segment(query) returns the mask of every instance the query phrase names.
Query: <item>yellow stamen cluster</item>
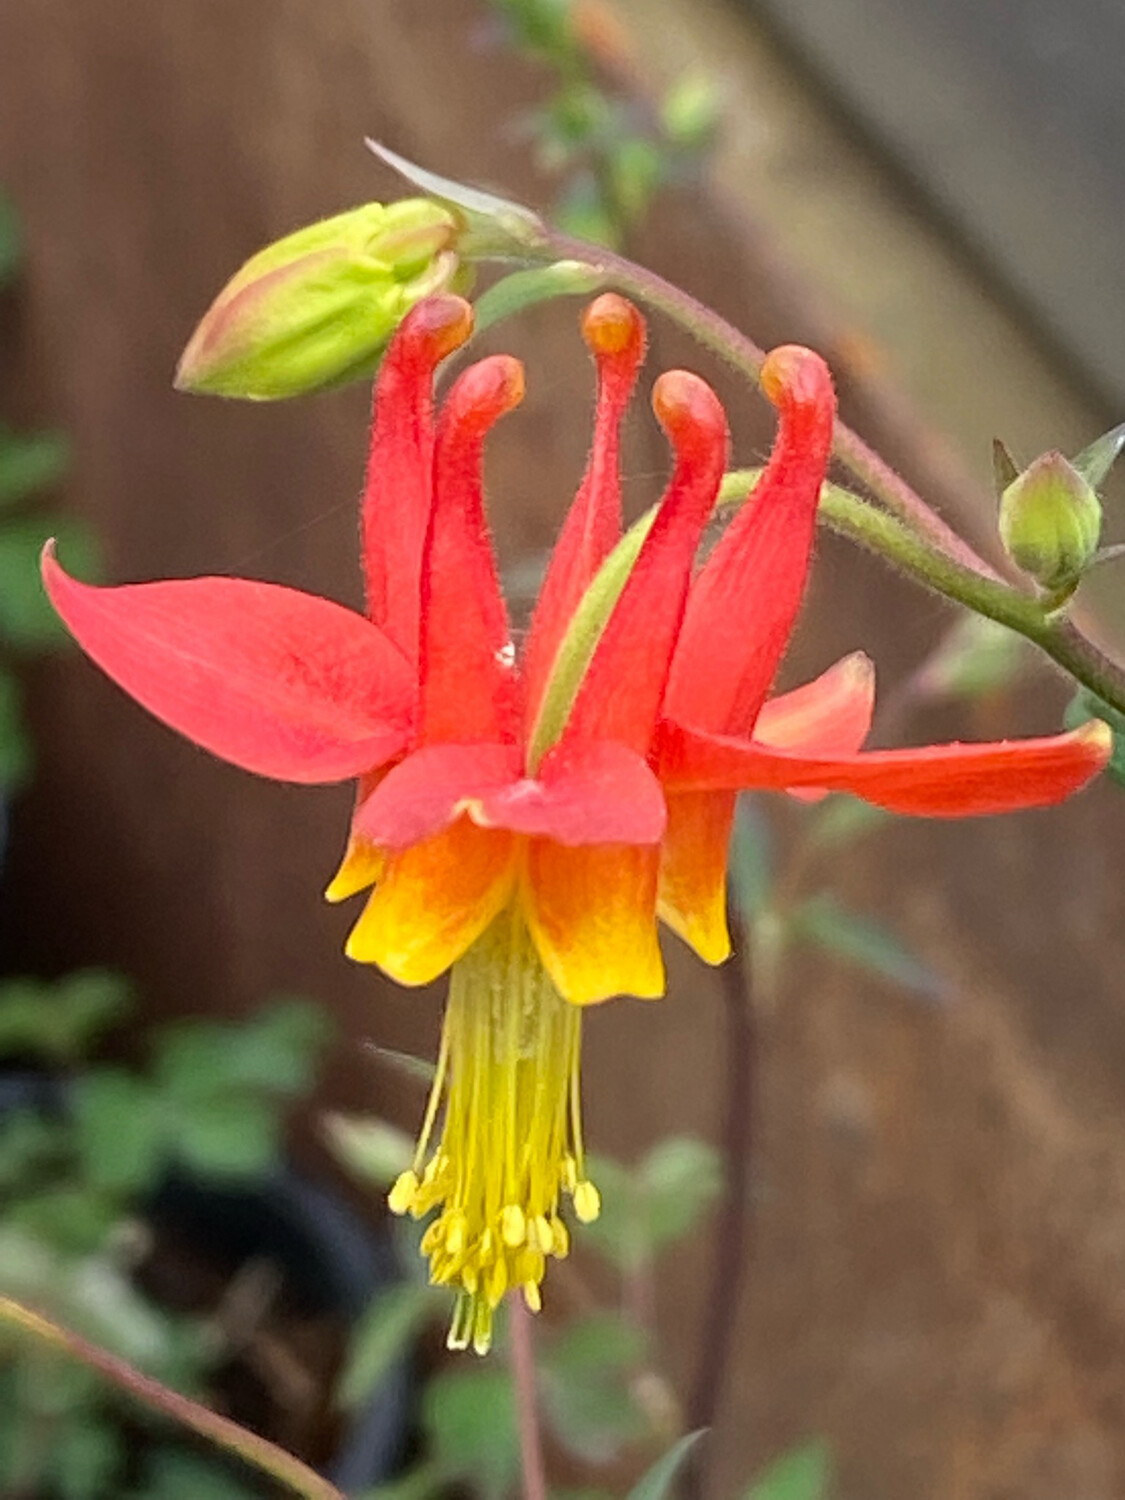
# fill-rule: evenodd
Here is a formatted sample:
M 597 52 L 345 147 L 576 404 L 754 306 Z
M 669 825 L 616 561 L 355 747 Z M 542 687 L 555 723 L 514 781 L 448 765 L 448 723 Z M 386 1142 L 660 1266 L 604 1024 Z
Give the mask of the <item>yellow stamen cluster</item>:
M 547 1257 L 565 1258 L 570 1237 L 559 1211 L 564 1194 L 571 1198 L 576 1218 L 587 1223 L 598 1216 L 598 1191 L 585 1175 L 579 1099 L 580 1010 L 561 998 L 544 970 L 520 914 L 510 910 L 502 915 L 453 969 L 438 1066 L 412 1168 L 399 1176 L 388 1197 L 391 1210 L 419 1217 L 438 1209 L 421 1242 L 435 1282 L 460 1289 L 448 1346 L 485 1352 L 490 1346 L 493 1314 L 507 1290 L 520 1288 L 529 1308 L 538 1310 Z M 444 1104 L 440 1141 L 429 1155 L 429 1141 Z

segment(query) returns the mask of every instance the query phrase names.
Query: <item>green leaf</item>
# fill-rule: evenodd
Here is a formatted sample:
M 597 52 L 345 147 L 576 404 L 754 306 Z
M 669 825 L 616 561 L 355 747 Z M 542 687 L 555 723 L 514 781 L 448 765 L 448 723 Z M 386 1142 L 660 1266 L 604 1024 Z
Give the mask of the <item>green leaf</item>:
M 169 1152 L 186 1165 L 205 1177 L 237 1179 L 262 1175 L 278 1164 L 281 1140 L 281 1123 L 276 1106 L 270 1101 L 248 1094 L 243 1096 L 216 1096 L 200 1102 L 196 1109 L 181 1108 L 170 1111 L 167 1127 Z
M 31 979 L 16 979 L 0 985 L 0 1055 L 23 1056 L 63 1066 L 71 1066 L 85 1056 L 93 1042 L 127 1011 L 130 1001 L 129 986 L 121 977 L 102 970 L 82 970 L 52 983 Z
M 185 1021 L 166 1028 L 160 1033 L 154 1063 L 162 1088 L 180 1101 L 199 1102 L 228 1093 L 241 1094 L 247 1090 L 280 1097 L 301 1094 L 312 1084 L 329 1029 L 326 1015 L 310 1002 L 293 999 L 271 1003 L 250 1020 L 240 1023 Z
M 373 1300 L 353 1332 L 347 1358 L 337 1390 L 337 1399 L 345 1408 L 353 1409 L 365 1403 L 382 1382 L 391 1368 L 411 1347 L 420 1331 L 431 1319 L 447 1310 L 447 1299 L 438 1289 L 419 1283 L 407 1283 L 387 1289 Z
M 1107 477 L 1113 465 L 1125 447 L 1125 423 L 1122 423 L 1101 436 L 1071 460 L 1071 464 L 1093 489 L 1098 489 Z
M 205 1456 L 173 1449 L 157 1450 L 149 1462 L 143 1492 L 143 1500 L 249 1500 L 260 1493 L 259 1487 L 243 1485 L 223 1465 Z
M 122 1210 L 120 1197 L 98 1186 L 80 1185 L 44 1186 L 36 1191 L 25 1191 L 5 1205 L 5 1225 L 19 1238 L 27 1238 L 53 1247 L 69 1256 L 94 1254 L 104 1247 L 112 1231 L 121 1222 Z M 6 1243 L 0 1251 L 0 1281 L 12 1269 L 6 1262 L 11 1247 Z
M 814 1441 L 790 1451 L 779 1458 L 752 1484 L 747 1493 L 746 1500 L 827 1500 L 831 1479 L 831 1458 L 827 1447 L 822 1441 Z
M 729 885 L 731 900 L 735 908 L 747 923 L 751 923 L 765 911 L 769 904 L 773 886 L 772 840 L 769 826 L 756 800 L 746 795 L 738 797 L 729 853 Z
M 648 1240 L 652 1250 L 658 1250 L 693 1231 L 706 1211 L 717 1201 L 722 1189 L 720 1158 L 716 1148 L 699 1139 L 685 1136 L 668 1138 L 654 1146 L 640 1166 L 640 1177 L 646 1202 Z
M 597 1220 L 583 1228 L 583 1236 L 628 1276 L 649 1262 L 657 1252 L 695 1228 L 702 1214 L 716 1200 L 721 1186 L 717 1152 L 707 1144 L 692 1137 L 674 1137 L 658 1143 L 636 1167 L 627 1167 L 611 1159 L 597 1156 L 590 1158 L 590 1174 L 601 1194 L 601 1212 Z
M 0 791 L 11 792 L 23 785 L 29 778 L 33 762 L 33 753 L 30 739 L 26 730 L 22 709 L 22 697 L 17 680 L 0 666 Z
M 410 1167 L 414 1152 L 414 1140 L 396 1127 L 379 1118 L 328 1114 L 323 1120 L 325 1137 L 335 1156 L 354 1175 L 383 1189 L 393 1183 L 400 1173 Z
M 1077 692 L 1065 711 L 1064 724 L 1067 729 L 1077 728 L 1092 718 L 1100 718 L 1110 725 L 1113 735 L 1113 751 L 1107 767 L 1108 774 L 1119 784 L 1125 785 L 1125 716 L 1082 686 Z
M 0 507 L 13 505 L 57 483 L 65 472 L 68 462 L 68 446 L 62 434 L 47 432 L 23 435 L 0 429 Z
M 29 516 L 7 517 L 0 525 L 0 638 L 18 650 L 40 649 L 66 641 L 66 632 L 50 605 L 40 580 L 39 557 L 46 539 L 53 534 L 57 537 L 69 568 L 87 576 L 92 572 L 93 550 L 86 530 L 75 522 Z
M 832 896 L 821 894 L 808 899 L 794 913 L 792 924 L 795 933 L 831 953 L 929 1000 L 940 1001 L 948 997 L 948 983 L 916 957 L 895 934 L 868 918 L 860 916 L 840 906 Z
M 160 1102 L 150 1082 L 117 1068 L 103 1068 L 76 1079 L 73 1098 L 76 1140 L 88 1181 L 111 1192 L 134 1193 L 153 1183 L 165 1151 Z
M 440 1466 L 424 1461 L 395 1479 L 360 1493 L 354 1500 L 429 1500 L 433 1496 L 443 1492 L 446 1486 Z
M 0 286 L 12 279 L 19 267 L 22 259 L 22 237 L 20 231 L 18 217 L 11 201 L 6 194 L 0 193 Z
M 477 298 L 474 305 L 475 321 L 475 335 L 542 302 L 562 296 L 585 296 L 598 289 L 604 279 L 599 272 L 582 262 L 566 260 L 549 265 L 514 272 L 502 278 Z
M 629 1376 L 644 1358 L 648 1341 L 640 1328 L 615 1313 L 603 1312 L 571 1323 L 555 1336 L 539 1358 L 540 1392 L 546 1416 L 558 1440 L 574 1454 L 593 1464 L 611 1462 L 625 1446 L 646 1434 L 648 1423 L 630 1393 Z
M 665 1500 L 686 1457 L 705 1433 L 702 1429 L 682 1437 L 654 1463 L 628 1493 L 627 1500 Z
M 50 1446 L 50 1472 L 62 1500 L 95 1500 L 110 1487 L 124 1458 L 124 1440 L 111 1421 L 100 1421 L 92 1414 L 86 1417 L 74 1416 L 56 1427 L 52 1434 Z
M 808 847 L 819 854 L 848 847 L 869 834 L 886 825 L 892 815 L 883 809 L 849 795 L 832 795 L 809 814 Z
M 519 1445 L 511 1374 L 502 1368 L 488 1367 L 442 1373 L 430 1381 L 423 1394 L 422 1420 L 434 1459 L 448 1475 L 470 1481 L 486 1500 L 502 1500 L 515 1485 L 519 1470 Z

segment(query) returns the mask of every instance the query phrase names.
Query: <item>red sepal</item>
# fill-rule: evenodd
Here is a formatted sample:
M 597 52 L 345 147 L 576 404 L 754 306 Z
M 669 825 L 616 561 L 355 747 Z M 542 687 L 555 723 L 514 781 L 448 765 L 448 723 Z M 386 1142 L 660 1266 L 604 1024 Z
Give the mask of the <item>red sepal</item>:
M 954 744 L 814 757 L 773 749 L 759 743 L 706 734 L 666 722 L 661 727 L 659 762 L 661 782 L 670 790 L 790 789 L 808 787 L 848 792 L 892 812 L 935 817 L 977 816 L 1057 803 L 1082 787 L 1104 767 L 1113 748 L 1109 727 L 1095 720 L 1069 733 L 1049 737 L 979 744 Z
M 43 580 L 52 603 L 82 648 L 115 682 L 163 722 L 221 758 L 250 771 L 280 780 L 311 783 L 344 780 L 381 764 L 400 751 L 407 740 L 414 697 L 413 676 L 404 657 L 370 621 L 333 602 L 277 585 L 221 576 L 102 588 L 83 584 L 63 572 L 49 543 L 42 557 Z

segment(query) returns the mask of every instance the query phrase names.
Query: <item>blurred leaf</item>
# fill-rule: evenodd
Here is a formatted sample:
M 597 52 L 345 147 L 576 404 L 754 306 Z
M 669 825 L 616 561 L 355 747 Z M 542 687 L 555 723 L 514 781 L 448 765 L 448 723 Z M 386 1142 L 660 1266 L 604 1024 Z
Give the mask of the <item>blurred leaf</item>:
M 665 94 L 660 110 L 663 127 L 670 138 L 679 146 L 695 150 L 707 145 L 713 137 L 722 114 L 722 100 L 713 80 L 704 70 L 692 68 L 682 73 Z
M 337 1399 L 345 1408 L 353 1409 L 365 1403 L 378 1388 L 396 1362 L 409 1351 L 421 1329 L 433 1318 L 446 1310 L 446 1299 L 435 1288 L 419 1283 L 406 1283 L 386 1289 L 372 1301 L 352 1333 L 347 1358 L 337 1390 Z
M 810 812 L 807 839 L 809 848 L 819 853 L 842 849 L 884 826 L 892 817 L 886 810 L 847 795 L 832 795 Z
M 472 1483 L 486 1500 L 502 1500 L 516 1483 L 519 1471 L 519 1445 L 511 1374 L 502 1368 L 488 1367 L 442 1373 L 430 1381 L 423 1393 L 422 1418 L 433 1457 L 446 1473 Z
M 827 1500 L 831 1478 L 831 1461 L 827 1446 L 822 1441 L 814 1441 L 788 1452 L 775 1461 L 749 1488 L 745 1500 Z
M 687 1455 L 704 1434 L 703 1429 L 681 1437 L 664 1455 L 656 1461 L 629 1492 L 626 1500 L 663 1500 L 670 1492 L 677 1475 Z
M 75 1079 L 71 1104 L 76 1128 L 76 1140 L 87 1179 L 98 1187 L 117 1192 L 137 1192 L 155 1180 L 165 1148 L 160 1103 L 150 1082 L 117 1068 L 102 1068 Z
M 423 1462 L 395 1479 L 362 1492 L 356 1496 L 354 1500 L 429 1500 L 433 1496 L 443 1493 L 446 1487 L 444 1477 L 439 1466 L 433 1463 Z
M 637 137 L 630 137 L 617 144 L 612 152 L 610 160 L 614 192 L 617 208 L 627 223 L 634 223 L 644 215 L 661 183 L 664 171 L 662 153 L 653 142 Z
M 26 782 L 31 772 L 33 757 L 31 742 L 25 727 L 22 709 L 22 697 L 18 684 L 12 675 L 0 666 L 0 792 L 14 791 Z
M 1024 638 L 1005 626 L 982 616 L 967 613 L 947 633 L 942 643 L 919 671 L 915 685 L 917 695 L 924 699 L 960 698 L 970 701 L 988 696 L 1008 686 L 1019 678 L 1032 658 L 1033 649 Z
M 559 227 L 566 233 L 588 243 L 614 248 L 620 240 L 619 230 L 594 175 L 589 172 L 578 172 L 568 183 L 555 207 L 554 217 Z
M 119 1198 L 98 1187 L 66 1184 L 26 1191 L 5 1205 L 5 1225 L 15 1233 L 28 1236 L 69 1255 L 89 1255 L 101 1249 L 120 1220 L 121 1206 Z M 7 1247 L 0 1248 L 0 1281 L 12 1269 L 6 1262 Z
M 1071 465 L 1094 489 L 1098 489 L 1107 477 L 1113 465 L 1125 447 L 1125 422 L 1102 435 L 1071 460 Z
M 63 1066 L 73 1065 L 87 1053 L 92 1043 L 127 1011 L 130 1001 L 129 984 L 119 976 L 104 970 L 82 970 L 51 983 L 33 979 L 15 979 L 0 985 L 0 1055 L 32 1059 Z
M 216 1095 L 189 1109 L 182 1104 L 170 1113 L 168 1139 L 170 1154 L 203 1177 L 242 1178 L 265 1174 L 277 1165 L 280 1153 L 281 1123 L 276 1105 L 271 1101 L 251 1095 Z
M 583 1229 L 584 1238 L 596 1245 L 604 1255 L 628 1275 L 649 1262 L 657 1252 L 692 1230 L 718 1195 L 721 1185 L 717 1152 L 706 1143 L 692 1137 L 674 1137 L 658 1143 L 636 1167 L 628 1167 L 600 1155 L 589 1159 L 590 1174 L 601 1194 L 601 1214 Z
M 69 568 L 86 577 L 92 572 L 93 550 L 86 530 L 76 523 L 56 517 L 48 519 L 32 515 L 5 518 L 0 524 L 0 638 L 20 650 L 36 649 L 60 643 L 67 638 L 63 626 L 48 601 L 40 580 L 39 559 L 45 540 L 54 533 Z
M 648 1424 L 629 1392 L 629 1374 L 644 1357 L 647 1341 L 642 1331 L 616 1313 L 606 1312 L 572 1322 L 553 1338 L 539 1358 L 540 1391 L 546 1417 L 559 1441 L 576 1455 L 594 1464 L 611 1462 L 625 1446 L 644 1435 Z
M 800 936 L 827 951 L 929 1000 L 940 1001 L 948 997 L 948 983 L 915 956 L 895 934 L 876 922 L 845 909 L 831 896 L 822 894 L 811 898 L 798 907 L 792 918 L 793 930 Z
M 1125 717 L 1087 689 L 1083 687 L 1078 690 L 1065 711 L 1064 724 L 1067 729 L 1074 729 L 1092 718 L 1100 718 L 1109 724 L 1113 732 L 1114 742 L 1112 755 L 1107 767 L 1107 772 L 1117 783 L 1125 785 Z
M 5 1111 L 0 1117 L 0 1191 L 10 1193 L 30 1180 L 41 1176 L 50 1160 L 65 1154 L 68 1137 L 67 1130 L 33 1110 L 22 1108 Z
M 656 1144 L 641 1163 L 640 1177 L 646 1200 L 649 1242 L 653 1249 L 657 1250 L 693 1231 L 703 1215 L 720 1196 L 722 1185 L 719 1152 L 712 1146 L 696 1137 L 671 1137 Z
M 68 463 L 68 444 L 61 434 L 47 432 L 31 434 L 19 434 L 0 428 L 0 508 L 17 503 L 57 483 L 65 471 Z
M 124 1439 L 111 1422 L 102 1420 L 93 1415 L 83 1419 L 72 1414 L 68 1420 L 56 1426 L 52 1433 L 50 1447 L 50 1472 L 62 1500 L 93 1500 L 107 1490 L 122 1462 L 124 1454 Z
M 596 290 L 603 280 L 600 274 L 580 261 L 560 261 L 549 265 L 512 272 L 493 284 L 474 301 L 476 336 L 499 321 L 511 317 L 543 301 L 566 295 L 587 295 Z
M 302 1093 L 312 1084 L 329 1028 L 327 1016 L 310 1002 L 295 999 L 273 1002 L 249 1020 L 238 1024 L 188 1020 L 163 1029 L 158 1039 L 155 1067 L 162 1088 L 184 1104 L 250 1090 L 268 1095 L 287 1096 Z
M 386 1188 L 405 1170 L 410 1167 L 414 1152 L 414 1141 L 396 1126 L 375 1117 L 348 1116 L 334 1113 L 324 1117 L 325 1136 L 335 1156 L 354 1175 L 381 1188 Z
M 252 1487 L 242 1484 L 218 1462 L 190 1452 L 166 1449 L 156 1452 L 148 1461 L 142 1500 L 249 1500 L 260 1492 L 256 1484 Z
M 20 232 L 18 218 L 13 204 L 6 194 L 0 193 L 0 285 L 10 281 L 19 267 L 22 257 L 22 237 Z
M 762 814 L 758 801 L 743 794 L 737 801 L 729 855 L 729 880 L 730 898 L 736 909 L 747 923 L 751 923 L 768 907 L 772 892 L 773 880 L 772 840 L 769 826 Z

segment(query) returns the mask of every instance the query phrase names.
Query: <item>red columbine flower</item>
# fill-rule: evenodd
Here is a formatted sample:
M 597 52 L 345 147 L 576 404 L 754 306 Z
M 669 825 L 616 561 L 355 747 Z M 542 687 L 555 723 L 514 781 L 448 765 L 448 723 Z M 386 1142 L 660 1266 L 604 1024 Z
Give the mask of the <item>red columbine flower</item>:
M 460 1289 L 450 1343 L 488 1347 L 493 1309 L 513 1285 L 536 1307 L 547 1255 L 564 1256 L 569 1242 L 559 1203 L 568 1195 L 580 1221 L 598 1214 L 598 1192 L 585 1176 L 579 1106 L 579 1007 L 621 993 L 654 998 L 664 991 L 656 913 L 713 963 L 725 957 L 724 864 L 736 790 L 849 791 L 895 811 L 951 817 L 1056 802 L 1092 778 L 1109 755 L 1103 724 L 1040 741 L 860 753 L 872 712 L 872 667 L 862 654 L 846 658 L 810 685 L 765 702 L 802 597 L 835 413 L 831 376 L 818 355 L 790 346 L 768 356 L 761 380 L 781 422 L 762 482 L 693 581 L 693 561 L 727 461 L 727 426 L 717 398 L 699 377 L 677 370 L 657 380 L 652 404 L 674 450 L 674 471 L 660 506 L 622 538 L 617 435 L 643 353 L 644 323 L 629 303 L 606 294 L 587 311 L 582 326 L 598 370 L 595 436 L 589 466 L 550 563 L 521 660 L 516 657 L 486 524 L 479 466 L 486 431 L 522 398 L 522 368 L 513 358 L 488 357 L 460 374 L 435 421 L 432 393 L 435 366 L 469 337 L 471 309 L 452 295 L 423 301 L 402 323 L 379 374 L 362 522 L 367 615 L 280 586 L 221 577 L 95 589 L 67 577 L 48 549 L 43 572 L 52 601 L 88 654 L 145 707 L 201 745 L 250 771 L 295 782 L 360 781 L 347 855 L 327 894 L 337 900 L 374 885 L 346 950 L 406 984 L 423 984 L 453 966 L 440 1058 L 415 1162 L 390 1193 L 395 1211 L 438 1212 L 422 1240 L 435 1280 Z

